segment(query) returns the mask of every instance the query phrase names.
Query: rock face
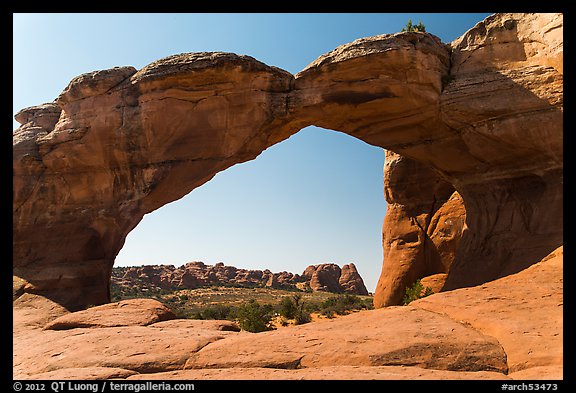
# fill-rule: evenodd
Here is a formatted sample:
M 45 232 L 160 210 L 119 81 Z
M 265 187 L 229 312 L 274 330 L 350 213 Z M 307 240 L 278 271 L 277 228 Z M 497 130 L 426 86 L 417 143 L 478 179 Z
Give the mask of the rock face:
M 78 379 L 82 378 L 177 379 L 510 379 L 563 379 L 563 248 L 560 247 L 544 259 L 521 272 L 478 286 L 439 293 L 413 302 L 407 306 L 394 306 L 362 311 L 338 318 L 259 333 L 240 331 L 234 323 L 228 321 L 170 320 L 139 326 L 132 325 L 133 316 L 127 313 L 124 327 L 100 323 L 89 327 L 85 324 L 69 330 L 51 330 L 15 324 L 13 345 L 14 379 Z M 77 319 L 92 319 L 83 312 L 69 314 Z
M 539 260 L 560 245 L 563 231 L 562 218 L 563 206 L 562 100 L 563 84 L 561 63 L 563 58 L 562 33 L 562 16 L 555 14 L 522 15 L 506 14 L 492 16 L 452 43 L 453 50 L 451 75 L 454 79 L 444 90 L 441 101 L 442 117 L 448 126 L 459 130 L 461 138 L 471 154 L 482 159 L 474 175 L 462 176 L 453 183 L 463 198 L 466 208 L 466 229 L 463 234 L 457 257 L 446 282 L 446 289 L 481 283 L 493 278 L 517 272 Z
M 343 292 L 347 293 L 363 295 L 369 295 L 368 291 L 365 286 L 364 282 L 353 263 L 349 263 L 351 264 L 344 265 L 341 270 L 341 274 L 339 280 L 339 284 L 342 288 Z
M 465 219 L 465 212 L 459 195 L 450 184 L 442 180 L 431 168 L 387 150 L 384 171 L 384 193 L 388 206 L 382 230 L 384 264 L 377 286 L 374 301 L 376 307 L 400 304 L 407 287 L 412 285 L 418 278 L 448 272 L 456 254 L 457 242 L 460 238 Z M 440 233 L 450 233 L 449 237 L 457 240 L 448 242 L 446 237 Z M 454 208 L 447 201 L 456 201 Z M 445 218 L 439 228 L 438 223 L 441 218 Z M 444 225 L 447 220 L 451 225 Z
M 93 72 L 74 78 L 54 103 L 25 109 L 15 117 L 23 123 L 13 134 L 13 268 L 18 296 L 38 294 L 72 310 L 109 301 L 109 281 L 114 260 L 126 237 L 145 214 L 182 197 L 231 165 L 253 159 L 268 147 L 283 140 L 309 124 L 337 130 L 399 154 L 397 174 L 409 169 L 409 177 L 425 178 L 431 189 L 417 184 L 405 187 L 400 180 L 391 180 L 386 199 L 392 203 L 385 220 L 383 273 L 374 302 L 379 306 L 395 304 L 404 285 L 417 277 L 441 272 L 447 274 L 443 290 L 476 285 L 520 271 L 533 264 L 562 244 L 563 173 L 563 139 L 562 14 L 498 14 L 488 17 L 448 46 L 429 33 L 408 32 L 364 38 L 342 46 L 320 57 L 295 76 L 246 56 L 215 52 L 180 54 L 161 59 L 139 70 L 127 66 Z M 449 224 L 452 216 L 441 213 L 441 201 L 448 202 L 456 190 L 465 207 L 465 224 Z M 420 187 L 424 191 L 413 200 L 404 196 Z M 428 257 L 431 243 L 437 247 L 438 255 Z M 435 232 L 432 221 L 450 228 Z
M 412 306 L 436 312 L 464 322 L 498 340 L 506 352 L 510 376 L 521 372 L 522 378 L 546 378 L 546 373 L 540 374 L 541 368 L 555 368 L 555 378 L 561 377 L 560 372 L 563 362 L 563 279 L 561 274 L 563 263 L 563 247 L 560 247 L 542 260 L 517 274 L 508 276 L 495 281 L 471 288 L 464 288 L 424 298 L 411 303 Z
M 385 194 L 389 204 L 383 230 L 384 263 L 375 295 L 375 306 L 398 304 L 406 287 L 419 278 L 436 273 L 447 273 L 443 290 L 478 284 L 522 270 L 562 244 L 562 202 L 563 198 L 562 153 L 562 16 L 558 14 L 496 14 L 479 23 L 451 44 L 451 68 L 444 81 L 439 103 L 440 117 L 445 126 L 452 130 L 452 136 L 425 145 L 414 143 L 408 150 L 392 149 L 403 156 L 387 152 L 385 171 Z M 406 157 L 411 157 L 422 163 L 431 163 L 436 175 L 420 164 L 410 162 Z M 440 187 L 441 180 L 447 181 L 458 193 L 451 196 L 449 189 Z
M 308 281 L 309 287 L 314 291 L 324 291 L 336 293 L 347 293 L 363 295 L 368 295 L 368 292 L 354 264 L 350 263 L 342 266 L 342 268 L 335 264 L 321 264 L 308 266 L 302 274 L 303 278 Z
M 362 279 L 353 263 L 345 265 L 341 268 L 335 264 L 311 265 L 300 275 L 287 272 L 273 273 L 268 270 L 250 270 L 227 266 L 220 262 L 214 265 L 207 265 L 202 262 L 191 262 L 176 268 L 172 265 L 150 265 L 139 267 L 113 268 L 111 286 L 118 288 L 132 288 L 149 289 L 157 288 L 168 290 L 192 289 L 215 285 L 250 287 L 269 287 L 279 289 L 309 288 L 315 291 L 325 291 L 337 293 L 347 293 L 361 295 L 369 295 Z

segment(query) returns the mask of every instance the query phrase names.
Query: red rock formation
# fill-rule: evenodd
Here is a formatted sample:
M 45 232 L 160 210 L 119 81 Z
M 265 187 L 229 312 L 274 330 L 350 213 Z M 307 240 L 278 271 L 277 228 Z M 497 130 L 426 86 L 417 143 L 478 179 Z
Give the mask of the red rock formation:
M 13 159 L 13 271 L 24 283 L 20 292 L 44 295 L 71 309 L 108 302 L 109 279 L 114 260 L 128 234 L 147 213 L 181 197 L 230 166 L 256 157 L 265 149 L 309 125 L 338 130 L 416 162 L 415 171 L 427 170 L 459 192 L 466 208 L 466 221 L 444 288 L 474 285 L 518 271 L 536 262 L 562 243 L 563 160 L 562 127 L 562 14 L 497 14 L 486 19 L 447 47 L 431 34 L 410 32 L 359 39 L 323 55 L 295 76 L 246 56 L 222 53 L 198 53 L 169 56 L 136 71 L 132 66 L 93 72 L 74 78 L 55 102 L 62 112 L 52 104 L 26 109 L 15 117 L 24 124 L 13 133 Z M 390 208 L 386 222 L 403 226 L 383 238 L 400 240 L 416 261 L 420 258 L 424 224 L 435 214 L 409 201 Z M 385 264 L 399 265 L 399 283 L 423 268 L 409 266 L 412 260 L 393 260 L 393 249 L 385 246 Z M 379 304 L 391 304 L 398 290 L 387 291 L 380 283 L 376 294 Z
M 451 44 L 452 51 L 450 73 L 445 78 L 439 104 L 441 120 L 454 133 L 441 140 L 424 145 L 416 144 L 394 151 L 431 164 L 441 179 L 451 184 L 457 191 L 444 206 L 431 209 L 432 201 L 437 204 L 449 194 L 440 197 L 431 190 L 439 177 L 413 163 L 411 168 L 402 160 L 399 168 L 397 155 L 387 154 L 394 164 L 385 166 L 386 178 L 395 179 L 386 183 L 386 197 L 389 204 L 383 230 L 384 263 L 375 294 L 375 306 L 398 304 L 406 287 L 419 278 L 436 273 L 446 273 L 444 290 L 477 284 L 520 271 L 541 258 L 562 243 L 562 82 L 562 16 L 558 14 L 496 14 L 481 22 Z M 418 193 L 400 200 L 395 196 L 408 190 Z M 429 202 L 417 207 L 419 201 L 425 201 Z
M 367 295 L 369 294 L 366 288 L 362 279 L 353 263 L 351 263 L 342 266 L 340 278 L 339 279 L 339 283 L 345 293 L 357 294 L 362 295 Z
M 353 263 L 343 265 L 341 269 L 337 264 L 328 263 L 330 264 L 309 265 L 301 275 L 309 283 L 309 287 L 314 291 L 324 291 L 338 293 L 348 293 L 362 295 L 368 295 L 368 292 L 361 277 Z
M 346 292 L 351 294 L 368 295 L 362 279 L 354 264 L 344 265 L 341 270 L 339 266 L 332 264 L 313 265 L 306 268 L 302 275 L 286 272 L 274 273 L 267 271 L 241 269 L 219 263 L 213 266 L 198 262 L 191 262 L 177 268 L 172 265 L 149 265 L 140 267 L 118 268 L 113 269 L 112 276 L 112 285 L 120 289 L 131 289 L 136 287 L 141 290 L 160 289 L 168 290 L 191 289 L 215 285 L 253 287 L 258 286 L 264 286 L 279 289 L 295 289 L 300 284 L 305 284 L 313 290 L 327 291 L 338 293 Z
M 563 232 L 563 100 L 562 60 L 563 56 L 563 18 L 561 14 L 496 14 L 479 23 L 452 44 L 451 82 L 445 87 L 441 99 L 441 116 L 446 125 L 456 130 L 468 154 L 477 158 L 477 163 L 464 174 L 452 177 L 452 183 L 461 195 L 466 208 L 466 223 L 455 260 L 446 281 L 445 290 L 478 284 L 519 271 L 538 261 L 562 244 Z
M 420 163 L 387 150 L 384 171 L 384 193 L 388 205 L 383 227 L 383 268 L 376 289 L 374 303 L 376 307 L 400 304 L 406 289 L 419 278 L 438 273 L 447 273 L 438 255 L 437 249 L 429 234 L 432 218 L 447 201 L 454 192 L 453 187 L 441 178 L 430 168 Z
M 338 293 L 343 291 L 339 283 L 339 279 L 341 274 L 341 270 L 340 267 L 334 264 L 322 264 L 318 265 L 315 265 L 310 277 L 310 288 L 315 291 L 320 291 L 333 292 Z

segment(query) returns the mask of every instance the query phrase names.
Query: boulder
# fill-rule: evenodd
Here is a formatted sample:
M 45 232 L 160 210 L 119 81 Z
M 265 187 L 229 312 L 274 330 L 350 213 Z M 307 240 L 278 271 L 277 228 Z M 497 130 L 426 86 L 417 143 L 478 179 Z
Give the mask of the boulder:
M 130 299 L 94 307 L 81 311 L 70 313 L 57 318 L 48 323 L 44 328 L 47 330 L 63 330 L 79 328 L 95 328 L 125 326 L 145 326 L 158 322 L 177 318 L 173 312 L 157 300 L 149 299 Z

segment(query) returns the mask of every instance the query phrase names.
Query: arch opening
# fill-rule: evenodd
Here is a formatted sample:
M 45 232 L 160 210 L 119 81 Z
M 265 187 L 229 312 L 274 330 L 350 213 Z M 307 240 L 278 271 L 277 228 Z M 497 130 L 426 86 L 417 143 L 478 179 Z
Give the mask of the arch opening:
M 445 286 L 450 289 L 478 284 L 529 266 L 562 244 L 563 161 L 562 120 L 562 47 L 560 29 L 547 29 L 548 36 L 530 41 L 542 46 L 542 51 L 525 48 L 526 42 L 498 27 L 500 16 L 482 22 L 496 28 L 471 29 L 475 42 L 484 42 L 490 50 L 468 47 L 467 34 L 452 44 L 450 51 L 438 38 L 426 33 L 410 32 L 360 39 L 322 56 L 295 76 L 249 57 L 214 51 L 170 56 L 138 70 L 128 66 L 86 74 L 72 80 L 55 102 L 24 110 L 16 116 L 23 125 L 14 134 L 13 273 L 24 281 L 24 291 L 50 297 L 72 309 L 108 301 L 107 288 L 113 263 L 127 236 L 144 215 L 191 192 L 230 166 L 251 160 L 267 149 L 309 125 L 337 130 L 421 164 L 458 191 L 466 208 L 466 224 Z M 530 30 L 532 17 L 515 17 L 517 31 Z M 525 56 L 507 57 L 498 47 L 503 42 Z M 415 226 L 422 225 L 411 212 L 405 218 Z M 404 244 L 413 243 L 414 236 L 404 237 Z
M 209 182 L 195 189 L 184 197 L 144 216 L 143 220 L 127 236 L 125 244 L 115 260 L 115 266 L 131 266 L 147 264 L 165 264 L 177 266 L 192 261 L 201 261 L 211 265 L 220 262 L 240 268 L 290 272 L 300 274 L 310 265 L 325 263 L 347 264 L 353 261 L 370 293 L 374 292 L 382 263 L 381 226 L 385 211 L 382 171 L 384 160 L 384 151 L 340 132 L 312 127 L 306 127 L 286 140 L 266 149 L 256 159 L 233 166 L 219 173 Z

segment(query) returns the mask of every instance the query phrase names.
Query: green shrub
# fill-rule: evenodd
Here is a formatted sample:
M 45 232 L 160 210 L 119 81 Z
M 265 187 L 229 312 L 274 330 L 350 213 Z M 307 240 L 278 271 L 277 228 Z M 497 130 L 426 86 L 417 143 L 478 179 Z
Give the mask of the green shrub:
M 284 318 L 293 319 L 295 324 L 298 325 L 310 322 L 311 320 L 311 316 L 309 312 L 305 310 L 305 303 L 302 299 L 302 294 L 295 294 L 295 295 L 283 297 L 278 307 L 278 314 Z
M 372 303 L 367 303 L 360 298 L 356 295 L 348 294 L 344 294 L 331 297 L 325 300 L 321 305 L 320 310 L 321 314 L 330 318 L 334 316 L 334 314 L 343 315 L 347 314 L 353 310 L 368 309 L 372 308 Z
M 289 296 L 284 296 L 280 302 L 278 311 L 279 315 L 285 318 L 290 319 L 294 319 L 297 311 L 297 307 L 293 299 Z
M 197 313 L 199 318 L 198 319 L 212 320 L 216 320 L 233 319 L 234 310 L 231 306 L 223 304 L 217 304 L 215 305 L 206 307 Z
M 312 318 L 311 319 L 311 314 L 303 309 L 304 308 L 299 308 L 299 309 L 294 319 L 295 325 L 299 325 L 311 322 Z
M 411 19 L 409 19 L 405 27 L 403 27 L 401 31 L 404 32 L 426 32 L 426 30 L 425 25 L 420 22 L 416 25 L 412 23 Z
M 419 279 L 415 281 L 413 285 L 406 288 L 405 294 L 401 304 L 407 305 L 413 301 L 433 294 L 432 288 L 428 287 L 424 287 Z
M 267 304 L 262 305 L 255 300 L 252 299 L 238 307 L 235 313 L 235 315 L 238 320 L 239 325 L 241 329 L 251 332 L 260 332 L 274 329 L 271 323 L 273 312 L 273 308 L 271 305 Z

